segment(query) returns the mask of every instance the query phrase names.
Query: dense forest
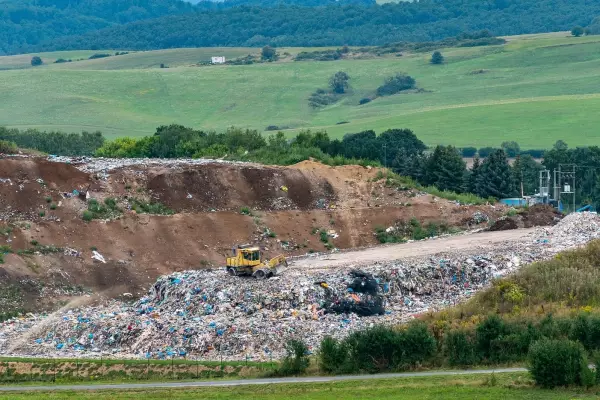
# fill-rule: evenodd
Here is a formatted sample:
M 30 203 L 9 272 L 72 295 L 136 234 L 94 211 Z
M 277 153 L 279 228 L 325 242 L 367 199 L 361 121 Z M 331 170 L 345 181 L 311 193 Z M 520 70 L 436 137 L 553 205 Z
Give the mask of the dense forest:
M 188 13 L 193 12 L 194 6 L 186 2 L 175 0 L 0 0 L 0 53 L 13 53 L 44 41 L 50 41 L 56 38 L 68 35 L 76 35 L 118 24 L 123 24 L 144 19 L 160 17 L 167 15 Z
M 174 0 L 63 0 L 49 4 L 49 0 L 0 0 L 3 6 L 0 12 L 0 52 L 11 53 L 50 50 L 110 48 L 139 50 L 182 47 L 228 46 L 262 46 L 267 44 L 277 46 L 374 45 L 402 41 L 423 41 L 438 40 L 465 32 L 487 29 L 498 35 L 567 30 L 576 25 L 587 26 L 600 14 L 600 2 L 580 0 L 427 0 L 376 5 L 366 0 L 348 0 L 331 4 L 330 0 L 247 0 L 231 0 L 221 5 L 204 2 L 194 5 Z

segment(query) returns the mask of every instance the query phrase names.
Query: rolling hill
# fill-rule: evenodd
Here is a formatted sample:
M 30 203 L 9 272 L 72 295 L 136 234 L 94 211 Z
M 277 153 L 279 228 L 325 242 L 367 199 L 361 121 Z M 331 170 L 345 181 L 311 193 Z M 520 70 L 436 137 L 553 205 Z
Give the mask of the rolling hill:
M 4 94 L 0 106 L 0 125 L 72 131 L 101 130 L 110 137 L 148 135 L 158 126 L 174 122 L 199 128 L 222 130 L 232 125 L 263 130 L 271 124 L 291 133 L 299 129 L 325 129 L 334 137 L 367 129 L 410 128 L 428 144 L 444 143 L 459 146 L 476 146 L 497 145 L 504 140 L 516 140 L 525 148 L 549 147 L 559 138 L 573 145 L 596 145 L 600 136 L 597 128 L 600 118 L 600 37 L 591 36 L 576 38 L 564 33 L 509 37 L 506 45 L 469 48 L 442 49 L 447 62 L 443 65 L 430 65 L 430 52 L 325 62 L 312 61 L 293 62 L 286 58 L 278 62 L 249 65 L 191 66 L 197 62 L 208 60 L 211 55 L 235 56 L 259 52 L 251 48 L 180 49 L 132 53 L 120 56 L 31 68 L 27 63 L 31 56 L 0 57 L 0 69 L 23 67 L 29 68 L 0 71 L 0 91 Z M 318 88 L 325 88 L 330 76 L 341 69 L 350 75 L 351 92 L 336 103 L 318 110 L 309 106 L 307 97 Z M 359 100 L 373 95 L 386 77 L 404 71 L 416 79 L 419 90 L 375 99 L 367 104 L 359 105 Z M 71 53 L 41 53 L 47 63 Z M 296 53 L 304 49 L 281 48 L 280 53 Z M 173 68 L 156 68 L 161 62 Z

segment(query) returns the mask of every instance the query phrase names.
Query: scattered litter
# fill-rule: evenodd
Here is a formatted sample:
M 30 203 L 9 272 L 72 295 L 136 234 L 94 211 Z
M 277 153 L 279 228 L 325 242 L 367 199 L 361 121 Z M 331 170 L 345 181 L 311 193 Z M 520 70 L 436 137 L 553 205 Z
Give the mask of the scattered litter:
M 99 253 L 95 250 L 94 250 L 91 258 L 99 261 L 103 263 L 106 263 L 105 258 Z
M 74 257 L 81 257 L 81 252 L 71 248 L 65 248 L 64 251 L 64 255 L 66 255 Z

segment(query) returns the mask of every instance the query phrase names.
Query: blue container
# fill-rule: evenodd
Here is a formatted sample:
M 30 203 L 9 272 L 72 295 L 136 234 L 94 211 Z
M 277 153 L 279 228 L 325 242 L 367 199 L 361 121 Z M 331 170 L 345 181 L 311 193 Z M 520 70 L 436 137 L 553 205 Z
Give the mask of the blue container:
M 526 199 L 522 198 L 508 198 L 504 199 L 501 199 L 499 202 L 508 206 L 517 207 L 524 207 L 528 204 L 527 203 Z

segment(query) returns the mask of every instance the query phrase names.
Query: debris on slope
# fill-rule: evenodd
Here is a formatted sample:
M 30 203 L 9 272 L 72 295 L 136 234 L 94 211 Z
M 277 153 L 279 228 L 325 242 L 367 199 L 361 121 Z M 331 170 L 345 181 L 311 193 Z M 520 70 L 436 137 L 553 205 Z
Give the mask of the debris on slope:
M 492 278 L 506 275 L 518 269 L 521 265 L 548 258 L 560 251 L 582 245 L 600 236 L 600 216 L 590 213 L 576 213 L 568 216 L 552 228 L 540 228 L 528 240 L 516 245 L 514 241 L 466 254 L 462 251 L 442 253 L 432 256 L 360 266 L 361 274 L 372 278 L 385 301 L 385 315 L 361 317 L 355 313 L 331 312 L 331 289 L 341 301 L 360 301 L 373 290 L 365 291 L 356 286 L 357 275 L 349 268 L 311 269 L 289 268 L 284 275 L 267 280 L 246 279 L 229 276 L 222 270 L 185 271 L 161 277 L 150 289 L 147 295 L 133 304 L 115 301 L 96 307 L 83 307 L 48 316 L 30 316 L 12 319 L 0 324 L 0 351 L 6 355 L 93 357 L 108 353 L 115 357 L 138 357 L 161 358 L 184 356 L 208 358 L 241 359 L 250 356 L 258 360 L 282 356 L 286 339 L 292 337 L 304 340 L 314 349 L 325 335 L 343 337 L 353 330 L 364 328 L 376 323 L 395 324 L 411 319 L 416 314 L 449 306 L 468 297 L 488 284 Z M 52 319 L 51 325 L 43 322 Z

